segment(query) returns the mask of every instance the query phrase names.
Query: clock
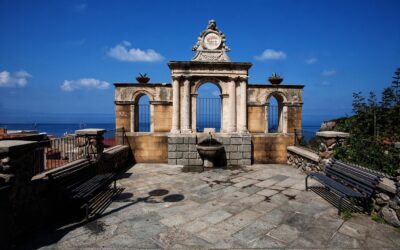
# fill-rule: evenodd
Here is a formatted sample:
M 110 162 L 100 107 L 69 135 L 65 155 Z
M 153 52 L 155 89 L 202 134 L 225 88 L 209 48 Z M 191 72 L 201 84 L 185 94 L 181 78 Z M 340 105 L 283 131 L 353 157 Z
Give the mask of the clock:
M 221 36 L 215 33 L 211 32 L 212 33 L 209 33 L 204 37 L 203 44 L 205 48 L 210 50 L 214 50 L 220 47 L 222 40 Z

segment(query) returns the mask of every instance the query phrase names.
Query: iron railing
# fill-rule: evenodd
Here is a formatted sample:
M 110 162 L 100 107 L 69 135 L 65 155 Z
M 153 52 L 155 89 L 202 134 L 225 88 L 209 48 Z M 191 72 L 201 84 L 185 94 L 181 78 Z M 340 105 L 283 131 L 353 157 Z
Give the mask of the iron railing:
M 278 106 L 274 105 L 269 105 L 268 108 L 268 132 L 270 133 L 274 133 L 278 132 L 279 122 L 279 113 Z
M 85 158 L 88 156 L 87 147 L 84 146 L 88 142 L 85 137 L 77 136 L 73 135 L 69 135 L 62 138 L 56 138 L 40 142 L 39 142 L 35 152 L 34 158 L 35 162 L 34 167 L 34 174 L 38 174 L 45 171 L 60 167 L 68 163 L 76 160 Z
M 197 115 L 196 120 L 197 126 L 196 131 L 200 132 L 204 131 L 204 128 L 215 128 L 216 132 L 220 131 L 221 127 L 221 98 L 197 98 L 197 110 L 196 108 Z
M 139 119 L 138 124 L 138 132 L 149 132 L 150 130 L 150 105 L 148 104 L 139 104 L 138 107 L 138 115 Z

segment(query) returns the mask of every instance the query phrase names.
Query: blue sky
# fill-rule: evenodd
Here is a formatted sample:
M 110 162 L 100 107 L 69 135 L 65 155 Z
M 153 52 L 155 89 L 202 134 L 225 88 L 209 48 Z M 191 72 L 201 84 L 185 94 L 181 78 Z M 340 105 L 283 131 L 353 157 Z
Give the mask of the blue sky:
M 383 88 L 390 85 L 393 72 L 400 64 L 400 1 L 355 1 L 254 1 L 133 1 L 67 0 L 40 1 L 0 0 L 0 27 L 2 35 L 0 41 L 0 122 L 69 121 L 74 122 L 113 121 L 114 103 L 114 82 L 132 82 L 139 72 L 148 72 L 152 82 L 171 82 L 167 64 L 168 60 L 190 60 L 194 54 L 191 50 L 199 34 L 207 25 L 209 19 L 215 19 L 219 27 L 226 35 L 232 61 L 246 61 L 254 63 L 250 73 L 249 83 L 267 83 L 267 77 L 274 71 L 284 76 L 284 83 L 305 84 L 303 117 L 306 122 L 336 117 L 351 113 L 352 92 L 361 91 L 366 94 L 371 90 L 380 93 Z

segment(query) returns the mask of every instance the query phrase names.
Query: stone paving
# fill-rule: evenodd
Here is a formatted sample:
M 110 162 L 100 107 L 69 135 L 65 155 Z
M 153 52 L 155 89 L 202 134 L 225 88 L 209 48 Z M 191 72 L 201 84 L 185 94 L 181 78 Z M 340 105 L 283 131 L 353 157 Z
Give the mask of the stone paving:
M 370 249 L 387 248 L 400 249 L 400 231 L 390 226 L 373 221 L 370 217 L 362 214 L 354 214 L 349 220 L 344 220 L 337 215 L 337 209 L 313 191 L 304 192 L 304 181 L 305 175 L 298 170 L 286 165 L 255 165 L 233 170 L 217 169 L 200 173 L 184 173 L 179 166 L 156 164 L 137 164 L 125 173 L 117 184 L 124 189 L 98 219 L 73 229 L 54 234 L 58 237 L 54 243 L 41 248 L 79 248 L 83 247 L 128 248 L 176 248 L 180 249 L 197 248 L 352 248 Z M 56 237 L 50 234 L 43 237 Z

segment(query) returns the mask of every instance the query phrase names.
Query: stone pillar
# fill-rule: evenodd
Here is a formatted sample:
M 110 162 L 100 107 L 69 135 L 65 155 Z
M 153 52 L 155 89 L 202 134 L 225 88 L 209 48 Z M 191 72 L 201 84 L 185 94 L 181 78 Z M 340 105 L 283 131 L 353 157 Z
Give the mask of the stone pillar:
M 268 133 L 269 131 L 269 104 L 268 102 L 265 106 L 265 133 Z
M 197 98 L 198 94 L 191 94 L 191 115 L 192 113 L 191 120 L 191 127 L 193 132 L 197 132 Z
M 84 151 L 88 154 L 87 157 L 93 159 L 99 160 L 101 157 L 104 149 L 103 136 L 103 134 L 107 131 L 104 129 L 89 128 L 87 129 L 76 130 L 75 133 L 77 136 L 81 136 L 86 138 L 86 142 L 85 144 L 86 150 Z
M 282 133 L 286 134 L 288 131 L 288 108 L 287 104 L 284 104 L 283 108 L 282 109 Z
M 150 132 L 154 132 L 154 105 L 151 101 L 150 104 Z
M 183 115 L 181 131 L 184 133 L 189 133 L 191 132 L 190 123 L 190 80 L 189 78 L 185 78 L 183 84 L 183 95 L 182 102 L 183 100 L 182 107 L 182 117 Z
M 242 78 L 240 78 L 240 102 L 239 109 L 241 109 L 237 112 L 240 114 L 239 117 L 239 132 L 243 133 L 247 133 L 248 132 L 247 127 L 247 84 L 246 79 Z
M 180 111 L 180 86 L 179 81 L 180 77 L 173 77 L 173 81 L 172 85 L 173 91 L 173 107 L 172 126 L 171 133 L 179 133 L 180 131 L 179 123 L 180 117 L 179 115 Z
M 7 245 L 11 239 L 18 237 L 31 230 L 34 230 L 40 221 L 44 208 L 37 205 L 38 198 L 31 184 L 31 179 L 34 173 L 35 165 L 35 150 L 38 142 L 30 141 L 5 140 L 0 142 L 0 187 L 2 198 L 0 205 L 0 219 L 1 223 L 0 230 L 1 245 Z M 2 249 L 8 249 L 6 247 Z
M 130 105 L 130 113 L 131 117 L 130 126 L 130 132 L 135 132 L 135 107 L 136 109 L 135 104 L 131 104 L 133 105 Z
M 221 103 L 222 107 L 221 114 L 221 132 L 227 132 L 228 122 L 227 113 L 228 115 L 228 95 L 226 94 L 222 94 L 220 95 L 221 99 Z
M 229 102 L 228 113 L 228 125 L 227 132 L 232 133 L 236 132 L 236 84 L 234 80 L 235 79 L 231 79 L 229 83 L 228 89 L 229 99 L 228 104 Z

